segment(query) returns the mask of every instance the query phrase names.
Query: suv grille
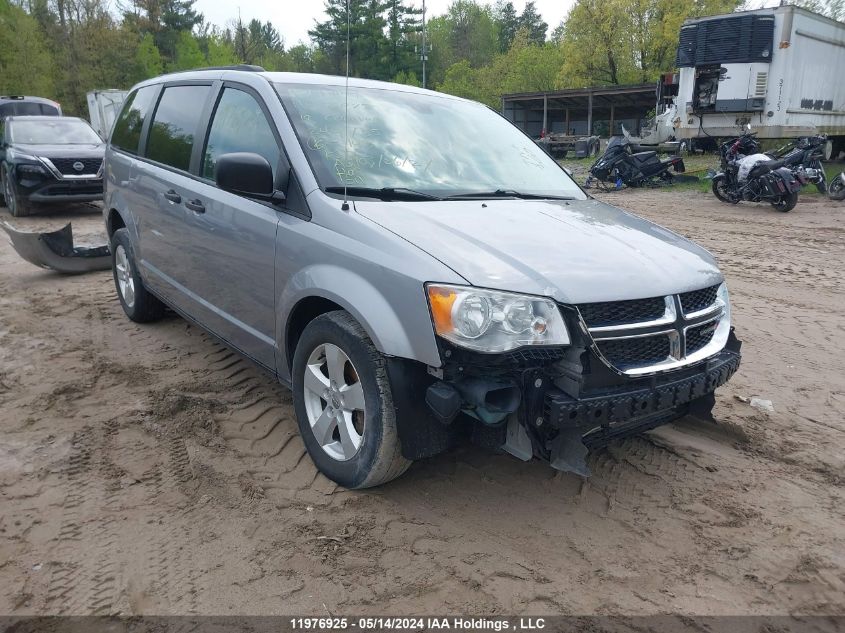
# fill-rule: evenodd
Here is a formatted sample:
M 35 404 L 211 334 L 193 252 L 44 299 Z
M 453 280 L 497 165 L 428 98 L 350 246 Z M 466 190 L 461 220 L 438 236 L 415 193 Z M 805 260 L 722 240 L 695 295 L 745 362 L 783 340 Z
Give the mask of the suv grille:
M 715 285 L 704 289 L 683 293 L 679 295 L 682 307 L 685 314 L 693 313 L 704 309 L 712 305 L 716 300 L 719 285 Z
M 81 159 L 67 158 L 50 158 L 50 160 L 59 172 L 65 175 L 71 175 L 94 174 L 98 173 L 103 162 L 101 158 L 85 158 Z M 77 161 L 81 163 L 85 166 L 81 171 L 76 170 L 73 166 Z
M 598 341 L 597 345 L 603 356 L 611 363 L 619 369 L 625 369 L 631 367 L 652 364 L 664 361 L 670 356 L 670 342 L 667 335 L 655 335 L 635 338 Z
M 577 306 L 588 327 L 601 327 L 656 320 L 663 316 L 665 309 L 665 300 L 662 296 L 644 299 L 610 302 L 605 302 L 581 304 Z

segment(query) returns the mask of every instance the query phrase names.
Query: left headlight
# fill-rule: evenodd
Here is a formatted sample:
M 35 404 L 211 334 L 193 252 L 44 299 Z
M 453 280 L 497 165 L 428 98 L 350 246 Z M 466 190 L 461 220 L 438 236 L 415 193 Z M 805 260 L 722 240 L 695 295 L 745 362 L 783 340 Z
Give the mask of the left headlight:
M 548 298 L 460 286 L 428 284 L 426 288 L 435 330 L 438 335 L 458 346 L 482 352 L 492 353 L 509 351 L 524 346 L 535 346 L 568 345 L 570 340 L 565 323 L 556 304 Z
M 23 176 L 30 175 L 46 175 L 46 170 L 39 164 L 22 163 L 18 163 L 16 167 L 17 172 Z

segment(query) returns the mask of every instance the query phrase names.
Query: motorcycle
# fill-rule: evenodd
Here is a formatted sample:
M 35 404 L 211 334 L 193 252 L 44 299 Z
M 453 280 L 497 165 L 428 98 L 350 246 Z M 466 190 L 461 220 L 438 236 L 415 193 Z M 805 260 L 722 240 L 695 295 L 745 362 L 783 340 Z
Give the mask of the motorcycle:
M 661 181 L 665 183 L 672 182 L 673 176 L 668 170 L 672 169 L 677 173 L 682 173 L 686 170 L 683 160 L 680 156 L 674 156 L 661 160 L 655 151 L 633 152 L 630 142 L 625 137 L 612 137 L 609 142 L 603 155 L 599 157 L 590 169 L 590 174 L 584 186 L 590 187 L 594 179 L 604 183 L 614 183 L 617 188 L 621 188 L 622 184 L 632 187 L 641 187 Z
M 721 171 L 713 177 L 712 190 L 717 199 L 725 203 L 736 204 L 741 201 L 768 202 L 778 211 L 788 212 L 796 206 L 798 199 L 798 193 L 803 183 L 785 164 L 784 159 L 774 160 L 760 152 L 760 145 L 749 127 L 738 137 L 720 144 Z
M 790 168 L 799 179 L 815 184 L 820 193 L 826 193 L 827 187 L 825 171 L 821 163 L 821 159 L 824 155 L 824 146 L 828 141 L 825 135 L 796 138 L 788 144 L 769 154 L 774 159 L 782 159 L 786 167 Z
M 831 199 L 840 201 L 845 199 L 845 171 L 843 171 L 831 181 L 828 187 L 828 194 Z

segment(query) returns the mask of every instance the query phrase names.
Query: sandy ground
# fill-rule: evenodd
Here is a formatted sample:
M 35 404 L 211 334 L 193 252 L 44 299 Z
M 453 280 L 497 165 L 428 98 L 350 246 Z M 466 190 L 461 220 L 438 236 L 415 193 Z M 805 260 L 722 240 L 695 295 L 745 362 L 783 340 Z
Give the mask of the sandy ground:
M 358 493 L 343 491 L 315 472 L 295 429 L 288 391 L 177 316 L 143 328 L 126 320 L 117 301 L 109 272 L 67 278 L 27 265 L 0 239 L 0 614 L 359 614 L 363 613 L 644 614 L 675 612 L 694 614 L 825 614 L 845 612 L 845 285 L 845 205 L 808 197 L 789 215 L 751 204 L 728 207 L 701 193 L 661 191 L 605 193 L 608 199 L 697 240 L 716 254 L 731 285 L 736 326 L 744 344 L 744 365 L 730 384 L 719 392 L 715 425 L 684 421 L 590 455 L 590 480 L 557 473 L 547 466 L 467 447 L 414 465 L 403 478 L 379 489 Z M 78 233 L 93 236 L 102 230 L 99 211 L 85 208 L 70 213 Z M 60 227 L 66 214 L 13 220 L 22 227 Z M 773 400 L 774 413 L 759 412 L 742 399 L 752 396 Z

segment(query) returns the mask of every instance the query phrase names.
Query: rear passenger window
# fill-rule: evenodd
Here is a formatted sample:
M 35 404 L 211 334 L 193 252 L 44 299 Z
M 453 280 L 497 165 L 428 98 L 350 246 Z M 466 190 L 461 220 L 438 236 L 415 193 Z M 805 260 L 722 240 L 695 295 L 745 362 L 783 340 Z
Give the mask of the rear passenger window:
M 152 105 L 152 101 L 156 91 L 157 86 L 147 86 L 136 91 L 129 95 L 119 116 L 114 125 L 110 142 L 112 146 L 137 155 L 142 128 L 147 115 Z
M 185 171 L 189 169 L 194 140 L 202 110 L 211 86 L 175 86 L 164 89 L 153 119 L 145 153 L 147 158 Z
M 214 113 L 203 158 L 201 174 L 206 178 L 213 179 L 215 166 L 220 156 L 235 152 L 249 152 L 256 153 L 266 158 L 273 169 L 274 176 L 276 175 L 280 151 L 271 127 L 260 105 L 249 93 L 233 88 L 225 88 Z

